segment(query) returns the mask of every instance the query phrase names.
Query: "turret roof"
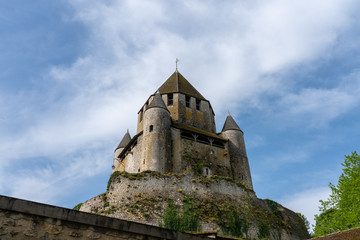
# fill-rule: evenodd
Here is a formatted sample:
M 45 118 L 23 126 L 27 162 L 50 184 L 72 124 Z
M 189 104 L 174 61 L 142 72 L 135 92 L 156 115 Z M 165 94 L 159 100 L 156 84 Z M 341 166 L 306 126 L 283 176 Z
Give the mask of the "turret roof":
M 229 113 L 226 119 L 223 127 L 222 132 L 228 130 L 238 130 L 242 132 L 242 131 L 237 124 L 230 114 L 231 113 Z
M 127 131 L 123 138 L 115 150 L 116 151 L 117 149 L 126 147 L 129 142 L 131 141 L 131 137 L 129 133 L 129 131 Z
M 158 108 L 162 108 L 167 110 L 168 112 L 168 110 L 159 92 L 160 91 L 157 91 L 154 96 L 151 102 L 147 107 L 147 109 L 156 107 Z
M 188 95 L 202 100 L 206 100 L 186 79 L 177 71 L 175 71 L 166 81 L 158 90 L 160 94 L 175 93 L 180 93 Z

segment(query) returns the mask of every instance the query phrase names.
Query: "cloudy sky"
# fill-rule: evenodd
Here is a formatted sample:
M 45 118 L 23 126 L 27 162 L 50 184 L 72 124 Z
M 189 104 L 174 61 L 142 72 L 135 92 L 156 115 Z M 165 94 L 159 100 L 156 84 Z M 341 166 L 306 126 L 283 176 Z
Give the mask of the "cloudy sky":
M 0 194 L 72 208 L 76 204 L 105 191 L 111 168 L 114 150 L 128 128 L 133 137 L 136 130 L 137 111 L 147 99 L 175 70 L 175 59 L 180 58 L 179 71 L 212 103 L 216 116 L 217 128 L 219 132 L 229 110 L 244 132 L 255 191 L 260 198 L 270 198 L 295 211 L 304 213 L 311 222 L 318 206 L 318 200 L 326 198 L 329 193 L 328 183 L 338 181 L 344 155 L 359 149 L 360 127 L 360 31 L 359 2 L 350 0 L 323 0 L 307 1 L 301 0 L 225 1 L 109 0 L 53 0 L 14 0 L 0 2 Z

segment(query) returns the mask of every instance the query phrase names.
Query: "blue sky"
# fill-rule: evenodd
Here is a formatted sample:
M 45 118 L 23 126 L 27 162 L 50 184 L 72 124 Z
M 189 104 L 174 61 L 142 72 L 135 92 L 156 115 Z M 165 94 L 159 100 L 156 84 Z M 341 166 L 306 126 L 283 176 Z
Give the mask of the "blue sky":
M 360 123 L 360 30 L 358 13 L 360 5 L 357 1 L 346 0 L 288 1 L 283 0 L 251 1 L 139 1 L 135 0 L 121 1 L 81 1 L 14 0 L 0 1 L 0 194 L 72 208 L 76 204 L 105 191 L 111 168 L 114 150 L 128 128 L 132 137 L 136 130 L 137 111 L 147 99 L 175 70 L 175 59 L 180 58 L 179 71 L 210 101 L 215 111 L 217 128 L 219 132 L 229 110 L 244 132 L 255 191 L 260 198 L 270 198 L 293 210 L 304 213 L 311 222 L 319 201 L 329 195 L 328 182 L 336 183 L 341 171 L 343 156 L 359 149 Z

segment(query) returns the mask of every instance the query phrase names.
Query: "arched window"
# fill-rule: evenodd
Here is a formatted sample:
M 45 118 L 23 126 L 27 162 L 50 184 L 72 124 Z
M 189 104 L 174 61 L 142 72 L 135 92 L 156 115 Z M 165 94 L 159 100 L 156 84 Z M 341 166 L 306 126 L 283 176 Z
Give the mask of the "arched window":
M 153 125 L 150 125 L 149 130 L 149 132 L 152 132 L 153 130 Z

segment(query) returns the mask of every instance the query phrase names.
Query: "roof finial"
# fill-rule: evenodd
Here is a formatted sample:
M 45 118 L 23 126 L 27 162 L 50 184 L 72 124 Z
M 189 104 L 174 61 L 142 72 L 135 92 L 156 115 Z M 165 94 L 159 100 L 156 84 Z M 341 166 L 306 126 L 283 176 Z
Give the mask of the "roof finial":
M 176 72 L 178 72 L 178 65 L 179 59 L 177 57 L 175 63 L 176 61 Z
M 230 111 L 228 111 L 228 116 L 231 116 Z

